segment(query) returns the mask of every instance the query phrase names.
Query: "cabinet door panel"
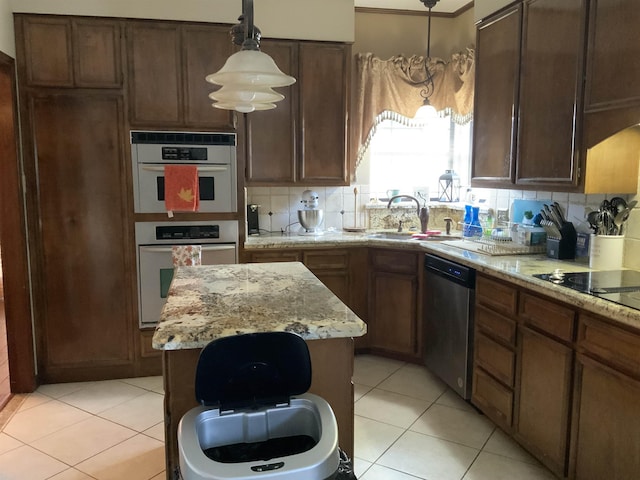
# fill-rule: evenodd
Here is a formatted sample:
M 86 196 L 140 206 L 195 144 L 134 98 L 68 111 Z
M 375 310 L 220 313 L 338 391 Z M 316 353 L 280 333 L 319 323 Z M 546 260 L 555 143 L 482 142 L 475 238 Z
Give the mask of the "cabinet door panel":
M 571 349 L 551 339 L 523 327 L 519 330 L 520 350 L 520 379 L 516 426 L 516 437 L 535 453 L 537 457 L 557 474 L 564 476 L 566 472 L 571 381 L 571 374 L 573 367 L 573 353 Z
M 481 24 L 477 33 L 477 39 L 475 92 L 473 157 L 471 177 L 474 184 L 499 185 L 508 185 L 512 184 L 515 167 L 516 115 L 519 71 L 521 8 L 517 7 L 509 10 L 494 20 Z
M 528 0 L 525 4 L 519 106 L 518 153 L 516 184 L 533 184 L 548 183 L 571 185 L 576 180 L 577 140 L 576 112 L 580 112 L 582 104 L 580 100 L 582 79 L 585 11 L 584 0 L 564 0 L 560 9 L 556 0 Z
M 31 102 L 33 137 L 36 154 L 35 165 L 38 176 L 37 206 L 40 216 L 39 230 L 35 239 L 40 258 L 36 265 L 41 305 L 37 312 L 41 334 L 40 373 L 44 378 L 58 367 L 81 366 L 95 368 L 132 361 L 133 319 L 131 265 L 127 255 L 130 245 L 125 222 L 127 215 L 124 154 L 122 150 L 127 141 L 120 128 L 124 121 L 122 101 L 116 97 L 77 95 L 34 97 Z
M 488 417 L 505 430 L 510 431 L 512 423 L 513 411 L 513 391 L 499 383 L 478 366 L 474 364 L 472 395 L 472 403 L 480 408 Z
M 298 110 L 297 88 L 295 86 L 278 89 L 285 97 L 273 110 L 254 112 L 246 116 L 247 138 L 247 169 L 246 176 L 247 184 L 255 185 L 273 183 L 281 184 L 294 183 L 296 179 L 297 146 L 296 135 Z M 271 56 L 279 67 L 285 74 L 297 76 L 297 45 L 293 42 L 265 41 L 261 41 L 261 50 Z
M 348 62 L 350 62 L 349 47 L 344 45 L 329 46 L 325 44 L 305 43 L 300 43 L 299 68 L 301 97 L 300 102 L 301 134 L 301 163 L 300 181 L 309 184 L 348 185 L 346 162 L 347 139 L 346 134 L 348 97 L 346 93 L 349 83 Z
M 624 106 L 632 102 L 636 104 L 640 101 L 640 62 L 632 60 L 640 57 L 640 43 L 638 39 L 637 26 L 640 22 L 640 11 L 637 0 L 599 0 L 591 2 L 589 29 L 586 94 L 585 98 L 587 110 L 596 110 L 603 107 Z
M 129 58 L 129 85 L 130 120 L 132 124 L 152 125 L 179 124 L 182 119 L 180 105 L 182 104 L 181 79 L 182 66 L 180 61 L 179 40 L 179 31 L 177 26 L 157 23 L 133 23 L 128 26 L 127 35 Z
M 73 86 L 71 31 L 70 22 L 65 19 L 48 18 L 18 17 L 22 19 L 22 25 L 24 38 L 27 81 L 28 85 L 69 87 Z M 21 29 L 19 24 L 17 28 L 18 38 Z
M 121 48 L 120 41 L 121 37 L 120 24 L 116 22 L 93 20 L 74 20 L 73 25 L 75 82 L 77 87 L 120 87 L 122 83 L 121 62 Z
M 370 317 L 372 324 L 370 346 L 374 348 L 379 348 L 391 352 L 413 355 L 417 354 L 417 340 L 418 336 L 416 316 L 417 296 L 417 280 L 415 275 L 410 275 L 382 272 L 374 272 L 372 280 L 372 293 L 373 303 L 370 310 Z
M 217 109 L 212 106 L 213 101 L 207 96 L 218 87 L 205 81 L 205 76 L 217 72 L 224 64 L 233 51 L 233 45 L 229 36 L 229 29 L 225 27 L 188 25 L 182 27 L 183 53 L 185 86 L 185 122 L 189 125 L 233 129 L 232 113 L 228 110 Z
M 578 409 L 574 418 L 576 433 L 573 437 L 572 456 L 575 460 L 573 478 L 584 480 L 599 480 L 603 479 L 622 480 L 637 478 L 640 471 L 640 382 L 601 365 L 578 354 L 577 383 L 576 393 Z

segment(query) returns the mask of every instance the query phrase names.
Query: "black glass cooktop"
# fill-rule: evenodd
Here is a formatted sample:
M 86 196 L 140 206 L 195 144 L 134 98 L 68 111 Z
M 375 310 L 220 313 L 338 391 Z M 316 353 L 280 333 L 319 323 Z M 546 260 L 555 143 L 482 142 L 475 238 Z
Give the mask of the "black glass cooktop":
M 534 277 L 540 278 L 562 286 L 618 303 L 636 309 L 640 310 L 640 272 L 632 270 L 598 271 L 590 272 L 565 272 L 558 270 L 551 273 L 534 275 Z

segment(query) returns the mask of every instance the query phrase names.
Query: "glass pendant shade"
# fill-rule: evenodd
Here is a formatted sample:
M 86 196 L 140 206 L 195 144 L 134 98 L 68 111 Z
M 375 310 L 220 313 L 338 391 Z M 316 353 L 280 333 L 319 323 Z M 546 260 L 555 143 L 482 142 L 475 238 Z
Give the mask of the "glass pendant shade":
M 285 96 L 276 92 L 268 87 L 254 88 L 246 87 L 239 85 L 227 85 L 208 95 L 213 100 L 224 103 L 231 103 L 235 102 L 246 103 L 271 103 L 281 101 Z
M 223 102 L 212 103 L 213 107 L 220 109 L 235 110 L 241 113 L 250 113 L 254 111 L 270 110 L 276 108 L 276 105 L 273 103 L 262 103 L 240 102 L 227 103 Z
M 438 114 L 435 108 L 427 100 L 422 106 L 418 108 L 414 117 L 414 120 L 419 120 L 426 123 L 427 122 L 438 118 Z
M 218 72 L 209 75 L 205 78 L 208 82 L 219 85 L 249 86 L 258 87 L 283 87 L 295 83 L 295 78 L 284 74 L 277 66 L 270 56 L 258 50 L 241 50 L 228 58 L 225 64 Z

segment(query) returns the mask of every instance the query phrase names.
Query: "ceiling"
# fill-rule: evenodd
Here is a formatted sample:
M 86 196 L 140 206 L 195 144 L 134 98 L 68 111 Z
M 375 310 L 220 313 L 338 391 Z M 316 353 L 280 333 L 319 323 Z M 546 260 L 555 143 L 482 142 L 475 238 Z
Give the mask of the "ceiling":
M 422 12 L 426 12 L 428 10 L 420 0 L 354 0 L 355 6 L 356 7 L 402 10 L 413 10 Z M 469 4 L 473 3 L 473 0 L 441 0 L 433 7 L 432 12 L 437 13 L 454 13 Z

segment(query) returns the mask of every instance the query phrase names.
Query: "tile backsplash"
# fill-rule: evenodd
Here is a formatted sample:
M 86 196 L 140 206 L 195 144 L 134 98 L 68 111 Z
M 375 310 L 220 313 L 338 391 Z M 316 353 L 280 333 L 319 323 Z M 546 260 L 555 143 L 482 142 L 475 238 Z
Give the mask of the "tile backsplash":
M 351 227 L 380 228 L 380 224 L 377 220 L 372 223 L 369 213 L 371 212 L 369 185 L 359 184 L 346 187 L 247 187 L 247 203 L 259 205 L 259 224 L 262 232 L 299 232 L 301 228 L 298 222 L 297 211 L 301 206 L 302 193 L 306 190 L 316 191 L 319 197 L 319 208 L 324 209 L 324 218 L 323 229 L 339 231 Z M 474 197 L 483 210 L 490 208 L 499 209 L 509 209 L 514 199 L 543 200 L 550 199 L 559 203 L 567 219 L 573 223 L 578 231 L 588 231 L 588 225 L 585 219 L 588 212 L 597 209 L 602 200 L 617 195 L 589 195 L 560 192 L 484 189 L 473 189 Z M 640 206 L 636 206 L 632 212 L 628 221 L 625 242 L 625 267 L 640 270 Z M 416 206 L 414 202 L 403 202 L 398 209 L 394 206 L 389 213 L 399 219 L 414 216 L 417 224 Z M 432 215 L 429 227 L 443 229 L 445 225 L 440 225 L 443 215 Z M 635 195 L 620 195 L 628 201 L 636 199 L 640 201 L 640 193 Z M 439 205 L 449 207 L 457 207 L 462 211 L 464 203 Z M 377 211 L 385 205 L 377 204 Z

